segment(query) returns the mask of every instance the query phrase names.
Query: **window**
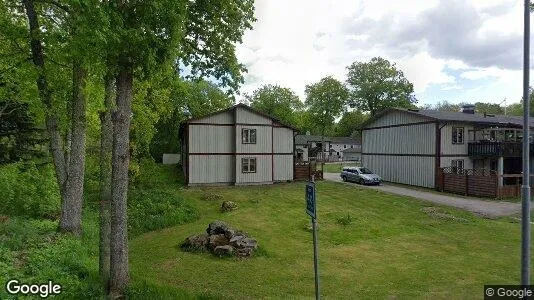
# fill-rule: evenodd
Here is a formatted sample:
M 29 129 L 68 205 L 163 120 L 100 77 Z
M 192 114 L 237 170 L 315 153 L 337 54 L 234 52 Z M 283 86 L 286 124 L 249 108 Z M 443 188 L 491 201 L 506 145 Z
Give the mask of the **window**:
M 347 147 L 347 145 L 344 145 L 344 149 L 348 148 Z
M 452 130 L 452 143 L 455 144 L 463 144 L 464 142 L 464 128 L 462 127 L 453 127 Z
M 256 144 L 256 129 L 248 129 L 244 128 L 243 130 L 242 128 L 242 143 L 245 144 Z
M 463 173 L 464 165 L 464 161 L 463 159 L 459 159 L 457 160 L 453 160 L 451 161 L 451 165 L 453 173 L 459 174 Z
M 351 145 L 350 148 L 353 148 L 353 145 Z
M 332 148 L 334 146 L 331 144 L 330 143 L 329 148 Z
M 256 158 L 242 158 L 241 163 L 242 161 L 242 173 L 256 173 Z

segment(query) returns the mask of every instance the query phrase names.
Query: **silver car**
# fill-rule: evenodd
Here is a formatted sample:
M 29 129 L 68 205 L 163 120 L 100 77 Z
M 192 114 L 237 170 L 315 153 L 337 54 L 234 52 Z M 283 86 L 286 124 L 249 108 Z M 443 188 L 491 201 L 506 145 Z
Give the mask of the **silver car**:
M 381 182 L 381 177 L 375 174 L 370 170 L 364 167 L 344 167 L 340 175 L 343 181 L 348 181 L 355 182 L 361 184 L 370 184 L 379 185 Z

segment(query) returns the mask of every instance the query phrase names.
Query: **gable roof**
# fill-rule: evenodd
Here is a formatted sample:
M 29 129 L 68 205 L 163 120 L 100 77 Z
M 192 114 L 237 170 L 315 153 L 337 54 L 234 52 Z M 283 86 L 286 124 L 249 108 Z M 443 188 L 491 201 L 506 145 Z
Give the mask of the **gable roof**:
M 295 144 L 298 145 L 304 145 L 313 142 L 320 142 L 323 140 L 322 136 L 310 135 L 296 135 L 295 138 Z M 331 138 L 326 136 L 324 138 L 325 143 L 326 142 L 331 142 Z
M 460 112 L 441 111 L 433 110 L 402 109 L 398 108 L 390 108 L 382 111 L 362 124 L 361 128 L 366 128 L 376 120 L 392 112 L 400 112 L 418 116 L 426 120 L 431 121 L 456 122 L 460 122 L 480 124 L 516 127 L 523 127 L 523 117 L 515 116 L 494 115 L 475 113 L 476 114 L 471 114 Z M 530 119 L 530 127 L 534 127 L 534 120 Z
M 298 129 L 293 126 L 285 123 L 274 117 L 264 113 L 260 111 L 242 103 L 241 103 L 234 105 L 226 109 L 218 111 L 202 116 L 194 118 L 189 119 L 181 123 L 181 125 L 191 123 L 192 121 L 196 121 L 212 116 L 222 113 L 227 112 L 233 111 L 237 108 L 242 108 L 254 113 L 270 119 L 274 121 L 283 127 L 286 127 L 294 130 L 295 131 Z

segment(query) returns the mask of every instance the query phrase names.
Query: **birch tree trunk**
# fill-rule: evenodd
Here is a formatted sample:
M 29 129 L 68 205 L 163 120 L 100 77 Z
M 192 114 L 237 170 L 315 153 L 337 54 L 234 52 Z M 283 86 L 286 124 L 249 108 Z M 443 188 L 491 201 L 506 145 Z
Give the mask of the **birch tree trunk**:
M 59 227 L 61 231 L 65 231 L 77 235 L 81 235 L 81 224 L 83 200 L 85 153 L 86 109 L 86 101 L 84 93 L 86 72 L 83 68 L 81 60 L 76 60 L 73 64 L 73 87 L 71 109 L 71 118 L 70 149 L 68 149 L 69 157 L 65 196 L 62 202 L 62 210 Z
M 133 71 L 131 67 L 122 65 L 116 81 L 117 85 L 116 110 L 112 113 L 113 131 L 112 174 L 111 228 L 110 241 L 110 297 L 115 298 L 122 297 L 128 284 L 128 254 L 127 231 L 127 201 L 128 179 L 129 151 L 129 132 L 131 113 L 132 92 L 133 80 Z
M 114 84 L 113 76 L 109 74 L 104 77 L 105 87 L 105 99 L 104 97 L 105 110 L 100 114 L 101 128 L 100 163 L 100 205 L 99 209 L 100 225 L 99 260 L 99 273 L 104 284 L 106 293 L 109 293 L 110 260 L 110 214 L 112 165 L 111 158 L 113 135 L 113 131 L 111 117 L 111 110 L 113 106 Z

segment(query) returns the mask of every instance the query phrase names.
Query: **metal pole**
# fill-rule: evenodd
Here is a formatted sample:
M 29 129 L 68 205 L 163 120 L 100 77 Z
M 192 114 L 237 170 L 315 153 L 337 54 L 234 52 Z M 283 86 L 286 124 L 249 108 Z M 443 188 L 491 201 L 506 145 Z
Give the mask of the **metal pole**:
M 523 105 L 524 109 L 523 132 L 523 174 L 522 197 L 522 235 L 521 268 L 521 285 L 530 285 L 530 179 L 529 160 L 530 162 L 529 143 L 530 138 L 529 121 L 530 104 L 529 93 L 529 71 L 530 65 L 529 61 L 530 47 L 530 0 L 524 0 L 524 49 L 523 72 Z
M 317 300 L 320 299 L 319 286 L 319 282 L 318 261 L 318 251 L 317 230 L 317 223 L 316 218 L 312 217 L 313 242 L 314 246 L 314 263 L 315 285 L 315 295 Z M 311 180 L 311 182 L 314 182 L 314 175 L 312 175 Z M 315 206 L 315 212 L 317 215 L 317 211 Z
M 319 284 L 318 263 L 318 255 L 317 234 L 317 228 L 316 224 L 317 224 L 316 218 L 312 218 L 313 235 L 314 251 L 314 262 L 315 282 L 315 290 L 316 300 L 320 299 L 319 288 Z

